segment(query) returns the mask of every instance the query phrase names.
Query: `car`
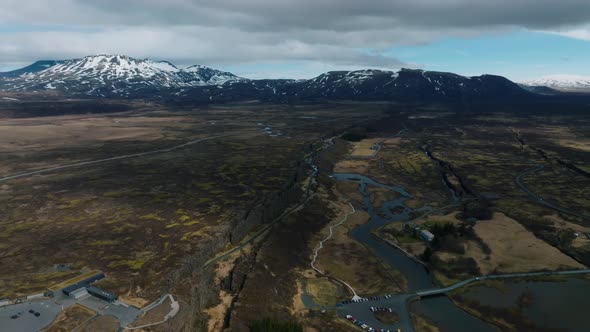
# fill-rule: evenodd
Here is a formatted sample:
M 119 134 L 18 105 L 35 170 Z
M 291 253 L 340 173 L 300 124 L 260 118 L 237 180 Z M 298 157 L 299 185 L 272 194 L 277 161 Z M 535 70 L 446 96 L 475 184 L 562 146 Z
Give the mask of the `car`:
M 35 312 L 34 314 L 37 318 L 38 316 L 39 318 L 40 314 L 39 312 Z
M 16 319 L 19 317 L 17 315 L 13 315 L 9 317 L 12 319 Z
M 345 318 L 349 320 L 353 319 L 353 316 L 349 315 L 344 316 L 347 317 Z
M 34 314 L 35 312 L 32 308 L 31 310 L 30 308 L 29 313 Z

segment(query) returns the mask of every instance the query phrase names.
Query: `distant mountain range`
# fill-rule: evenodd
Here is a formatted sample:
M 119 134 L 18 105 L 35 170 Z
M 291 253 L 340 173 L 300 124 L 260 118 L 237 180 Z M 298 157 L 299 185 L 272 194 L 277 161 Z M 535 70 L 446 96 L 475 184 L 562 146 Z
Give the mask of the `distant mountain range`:
M 590 92 L 590 77 L 577 76 L 573 75 L 551 75 L 532 80 L 522 82 L 522 84 L 529 86 L 535 86 L 537 87 L 542 86 L 561 91 L 580 92 Z
M 251 100 L 278 101 L 335 100 L 395 101 L 451 101 L 456 102 L 521 99 L 533 96 L 537 91 L 523 87 L 501 76 L 489 75 L 466 77 L 450 73 L 403 69 L 397 72 L 376 70 L 344 71 L 327 72 L 309 80 L 251 80 L 226 72 L 198 65 L 185 68 L 180 68 L 168 62 L 133 58 L 121 55 L 96 55 L 78 59 L 54 61 L 39 61 L 29 66 L 10 72 L 0 73 L 0 91 L 52 91 L 71 96 L 107 97 L 112 98 L 155 98 L 168 100 L 205 102 Z

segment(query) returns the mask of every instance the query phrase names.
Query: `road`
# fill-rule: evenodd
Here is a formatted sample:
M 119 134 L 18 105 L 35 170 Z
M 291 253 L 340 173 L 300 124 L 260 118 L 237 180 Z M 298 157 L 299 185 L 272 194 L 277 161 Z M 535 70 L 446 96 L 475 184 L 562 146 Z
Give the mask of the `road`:
M 413 297 L 409 294 L 405 294 L 403 295 L 394 295 L 390 298 L 380 297 L 379 300 L 360 302 L 346 304 L 339 308 L 338 309 L 338 316 L 345 318 L 346 315 L 350 315 L 361 322 L 378 330 L 382 328 L 386 330 L 395 331 L 399 329 L 404 332 L 409 332 L 414 331 L 413 325 L 408 307 L 408 301 Z M 374 314 L 369 308 L 373 306 L 383 308 L 392 309 L 392 311 L 399 315 L 399 321 L 395 324 L 384 324 L 377 320 Z
M 111 161 L 127 159 L 151 155 L 170 152 L 184 148 L 201 142 L 221 138 L 241 135 L 247 132 L 259 132 L 259 127 L 254 129 L 249 129 L 239 130 L 229 134 L 210 136 L 193 140 L 167 148 L 159 149 L 137 153 L 106 158 L 56 166 L 47 168 L 8 175 L 0 177 L 0 183 L 20 178 L 28 177 L 34 175 L 53 172 L 73 168 L 98 164 Z M 309 125 L 336 121 L 346 119 L 351 119 L 354 117 L 341 117 L 320 121 L 311 122 L 288 126 L 280 127 L 280 129 L 290 129 Z M 363 121 L 368 121 L 369 118 Z
M 560 207 L 548 202 L 533 192 L 527 187 L 523 184 L 523 177 L 537 172 L 544 169 L 544 165 L 540 164 L 534 168 L 521 173 L 515 177 L 515 182 L 519 188 L 525 192 L 535 203 L 539 204 L 559 212 L 577 217 L 590 221 L 590 216 L 584 215 L 570 210 L 564 209 Z
M 441 288 L 419 291 L 415 294 L 420 297 L 434 296 L 450 292 L 457 289 L 465 286 L 471 283 L 480 281 L 501 279 L 520 278 L 524 278 L 545 276 L 566 275 L 590 274 L 590 269 L 586 269 L 582 270 L 554 271 L 541 272 L 519 273 L 508 274 L 490 275 L 477 277 L 465 280 L 445 288 Z
M 140 310 L 141 314 L 143 314 L 160 305 L 164 302 L 166 298 L 170 299 L 170 311 L 165 316 L 163 320 L 158 322 L 147 324 L 135 327 L 125 327 L 125 329 L 130 330 L 144 329 L 144 328 L 157 325 L 164 323 L 175 316 L 178 312 L 180 308 L 179 304 L 174 298 L 171 294 L 165 294 L 156 301 L 151 304 Z
M 57 166 L 33 171 L 26 172 L 0 177 L 0 183 L 15 179 L 27 177 L 34 175 L 62 170 L 72 168 L 102 163 L 111 161 L 120 160 L 151 155 L 156 154 L 169 152 L 202 142 L 223 137 L 226 137 L 237 134 L 229 134 L 225 135 L 220 135 L 207 137 L 194 140 L 182 144 L 167 148 L 126 155 L 94 160 L 87 161 L 76 163 Z

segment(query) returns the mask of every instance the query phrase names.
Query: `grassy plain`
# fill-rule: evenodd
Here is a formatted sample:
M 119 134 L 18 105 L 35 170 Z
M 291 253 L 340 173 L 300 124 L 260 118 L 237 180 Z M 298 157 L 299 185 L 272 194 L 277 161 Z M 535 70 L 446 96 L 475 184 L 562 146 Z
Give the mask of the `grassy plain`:
M 513 181 L 518 174 L 544 163 L 545 169 L 522 179 L 531 190 L 553 204 L 589 215 L 590 209 L 589 178 L 577 170 L 590 170 L 587 145 L 589 121 L 586 117 L 491 113 L 474 116 L 450 112 L 395 111 L 383 104 L 264 105 L 256 103 L 195 107 L 138 104 L 128 105 L 125 112 L 19 118 L 0 110 L 0 174 L 5 175 L 67 164 L 157 150 L 162 152 L 0 182 L 0 298 L 34 294 L 89 269 L 104 270 L 108 277 L 100 285 L 140 305 L 166 291 L 179 293 L 183 318 L 191 322 L 194 286 L 195 275 L 189 275 L 176 289 L 167 285 L 168 277 L 187 263 L 187 258 L 201 251 L 208 240 L 222 242 L 220 248 L 229 249 L 228 224 L 244 215 L 249 208 L 282 190 L 315 142 L 338 135 L 350 127 L 366 126 L 367 139 L 358 144 L 337 140 L 316 162 L 320 169 L 311 200 L 248 247 L 219 263 L 214 285 L 208 285 L 220 298 L 209 308 L 199 308 L 215 321 L 208 327 L 247 331 L 250 322 L 261 319 L 260 314 L 282 321 L 298 320 L 308 330 L 352 330 L 333 314 L 304 309 L 301 300 L 302 286 L 320 306 L 346 298 L 347 291 L 340 283 L 317 274 L 309 266 L 314 246 L 326 236 L 328 225 L 340 220 L 349 200 L 359 207 L 362 200 L 354 183 L 335 182 L 327 176 L 333 172 L 360 173 L 382 183 L 401 185 L 413 196 L 406 205 L 411 208 L 448 206 L 454 202 L 444 176 L 457 191 L 460 200 L 485 202 L 492 218 L 464 223 L 472 211 L 464 205 L 448 208 L 416 223 L 428 228 L 451 223 L 458 228 L 464 225 L 474 234 L 451 236 L 435 251 L 431 265 L 435 278 L 444 284 L 483 273 L 590 266 L 590 242 L 579 236 L 590 229 L 589 221 L 554 211 L 531 200 Z M 368 220 L 361 208 L 337 229 L 320 253 L 317 264 L 326 274 L 350 283 L 361 295 L 395 293 L 405 290 L 405 278 L 392 268 L 384 266 L 366 247 L 350 238 L 350 230 Z M 402 125 L 409 129 L 399 137 L 386 140 L 376 155 L 361 159 L 349 158 L 351 151 L 367 156 L 367 147 L 399 131 Z M 418 256 L 427 246 L 411 235 L 395 237 Z M 370 187 L 371 200 L 378 206 L 395 195 Z M 110 317 L 97 317 L 84 326 L 89 330 L 108 329 Z M 419 331 L 437 331 L 426 318 L 414 318 Z M 168 148 L 222 133 L 226 136 L 173 149 Z M 393 112 L 387 120 L 367 124 L 368 119 L 383 115 L 385 110 Z M 426 156 L 425 148 L 444 163 L 444 167 Z M 56 271 L 55 264 L 69 263 L 71 270 Z M 272 136 L 260 129 L 267 127 L 280 136 Z
M 354 123 L 366 121 L 354 105 L 303 106 L 243 104 L 192 108 L 131 104 L 128 112 L 38 117 L 1 117 L 0 122 L 0 174 L 5 175 L 149 151 L 162 150 L 157 153 L 76 167 L 0 182 L 0 241 L 2 248 L 0 256 L 0 297 L 12 298 L 38 292 L 78 274 L 85 269 L 100 269 L 108 275 L 100 285 L 112 291 L 142 300 L 153 300 L 169 274 L 179 268 L 182 259 L 198 251 L 204 240 L 216 238 L 227 242 L 227 223 L 242 216 L 252 204 L 282 190 L 283 185 L 290 180 L 310 145 Z M 271 136 L 260 130 L 267 125 L 281 132 L 281 136 Z M 184 143 L 221 134 L 225 136 L 181 147 Z M 70 265 L 71 271 L 57 272 L 53 266 L 66 263 Z M 369 113 L 379 115 L 382 108 L 374 107 Z

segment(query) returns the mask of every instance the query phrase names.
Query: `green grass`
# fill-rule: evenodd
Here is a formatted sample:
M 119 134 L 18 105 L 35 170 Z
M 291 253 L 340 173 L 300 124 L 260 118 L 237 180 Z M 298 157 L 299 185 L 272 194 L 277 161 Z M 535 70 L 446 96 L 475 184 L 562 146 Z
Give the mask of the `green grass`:
M 107 266 L 110 268 L 114 268 L 126 266 L 128 268 L 135 271 L 140 270 L 146 262 L 145 260 L 123 260 L 119 261 L 112 262 Z
M 420 242 L 422 241 L 410 235 L 406 234 L 407 235 L 399 236 L 395 236 L 395 238 L 400 244 L 404 244 Z
M 117 245 L 119 242 L 115 240 L 95 240 L 90 243 L 90 245 L 95 246 L 108 246 Z
M 338 290 L 336 286 L 326 279 L 307 279 L 305 283 L 306 288 L 307 292 L 313 299 L 315 304 L 322 306 L 333 306 L 338 300 Z
M 58 209 L 62 210 L 65 209 L 72 209 L 76 208 L 84 202 L 82 199 L 74 199 L 70 200 L 62 200 L 61 203 L 63 204 L 58 205 Z
M 164 219 L 159 216 L 158 215 L 154 213 L 149 213 L 151 214 L 147 214 L 140 217 L 141 220 L 148 220 L 163 221 Z
M 102 194 L 104 195 L 102 196 L 107 197 L 121 197 L 129 193 L 125 191 L 109 191 Z

